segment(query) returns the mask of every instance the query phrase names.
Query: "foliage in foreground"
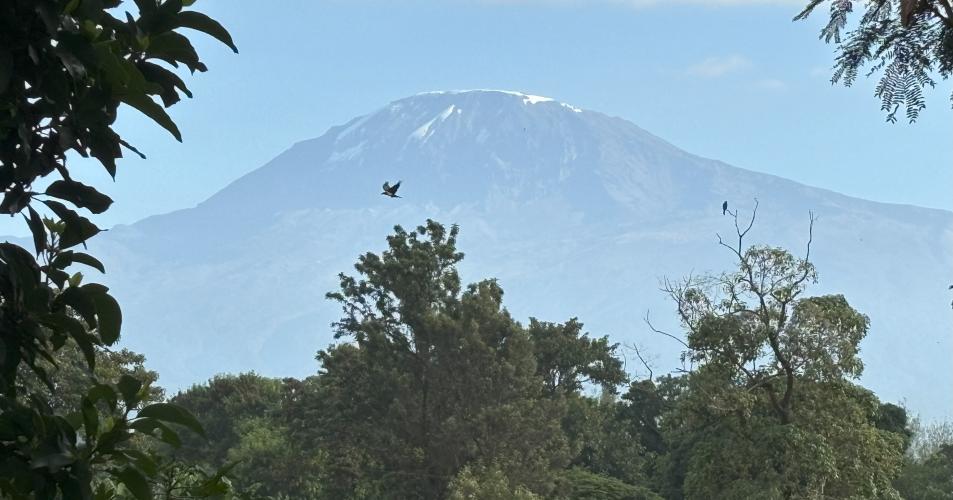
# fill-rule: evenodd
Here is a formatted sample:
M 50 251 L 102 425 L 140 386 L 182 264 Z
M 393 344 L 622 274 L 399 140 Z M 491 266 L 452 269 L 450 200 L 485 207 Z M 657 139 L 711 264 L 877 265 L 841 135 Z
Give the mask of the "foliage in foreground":
M 794 20 L 804 20 L 822 5 L 829 4 L 829 20 L 819 35 L 826 43 L 836 43 L 838 53 L 831 82 L 851 86 L 864 69 L 868 77 L 877 72 L 882 73 L 875 90 L 889 121 L 896 122 L 898 112 L 903 109 L 909 122 L 914 122 L 925 107 L 924 88 L 936 86 L 936 76 L 946 80 L 953 72 L 953 2 L 945 0 L 808 0 L 804 9 Z M 851 17 L 855 10 L 860 11 L 858 17 Z
M 112 361 L 106 350 L 118 341 L 122 323 L 121 308 L 103 284 L 85 283 L 82 273 L 73 271 L 76 263 L 105 273 L 102 262 L 76 248 L 101 231 L 77 209 L 100 215 L 113 201 L 95 188 L 72 179 L 67 163 L 67 152 L 97 159 L 113 178 L 123 149 L 142 155 L 113 129 L 120 103 L 137 109 L 181 140 L 178 129 L 155 98 L 166 107 L 176 104 L 181 94 L 191 95 L 181 78 L 168 68 L 183 64 L 193 72 L 206 69 L 182 29 L 200 30 L 235 48 L 228 33 L 218 23 L 197 11 L 183 10 L 183 0 L 136 0 L 138 17 L 126 11 L 124 20 L 114 17 L 122 0 L 6 0 L 0 4 L 0 112 L 0 213 L 22 215 L 33 236 L 34 253 L 11 243 L 0 244 L 0 498 L 81 499 L 122 497 L 153 498 L 150 482 L 158 473 L 162 457 L 142 447 L 142 437 L 151 436 L 169 445 L 177 445 L 179 427 L 203 433 L 197 421 L 180 407 L 158 400 L 144 373 L 127 372 L 116 378 L 96 365 Z M 80 377 L 73 362 L 80 352 L 87 373 Z M 210 477 L 208 494 L 214 493 L 222 478 Z M 44 192 L 33 191 L 38 184 L 46 184 Z M 55 173 L 59 178 L 48 183 L 46 178 Z M 43 217 L 36 208 L 46 211 L 52 218 Z

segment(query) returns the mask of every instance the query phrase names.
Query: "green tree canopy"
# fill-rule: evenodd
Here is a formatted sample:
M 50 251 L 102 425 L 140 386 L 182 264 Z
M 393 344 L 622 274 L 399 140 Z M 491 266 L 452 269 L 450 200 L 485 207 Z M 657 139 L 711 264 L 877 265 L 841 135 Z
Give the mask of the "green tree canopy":
M 615 354 L 618 344 L 610 344 L 607 337 L 592 339 L 582 332 L 583 325 L 575 317 L 562 324 L 543 322 L 531 317 L 528 329 L 529 336 L 533 342 L 538 374 L 544 379 L 550 394 L 568 394 L 580 391 L 585 383 L 599 384 L 604 390 L 615 392 L 617 387 L 625 382 L 627 377 L 623 369 L 621 360 Z
M 309 446 L 310 442 L 297 440 L 290 432 L 291 423 L 300 422 L 295 412 L 301 405 L 294 405 L 294 398 L 301 397 L 303 382 L 293 379 L 272 379 L 249 372 L 237 375 L 220 375 L 176 395 L 172 400 L 193 413 L 206 430 L 207 441 L 190 436 L 176 453 L 177 457 L 187 463 L 201 465 L 208 471 L 231 466 L 229 477 L 236 490 L 246 494 L 274 497 L 311 498 L 315 497 L 319 471 L 320 451 Z
M 934 453 L 923 459 L 908 458 L 903 473 L 897 480 L 895 484 L 902 497 L 909 500 L 948 500 L 953 499 L 953 444 L 942 444 Z
M 560 403 L 544 397 L 544 386 L 537 373 L 531 336 L 502 308 L 502 289 L 493 281 L 478 282 L 463 289 L 455 265 L 464 257 L 456 248 L 457 226 L 448 231 L 440 224 L 430 221 L 411 233 L 397 226 L 382 255 L 367 253 L 355 264 L 360 278 L 341 275 L 341 290 L 328 295 L 342 305 L 344 316 L 336 325 L 338 337 L 350 339 L 318 353 L 322 368 L 317 389 L 322 407 L 313 426 L 328 457 L 330 486 L 336 498 L 443 498 L 451 481 L 466 466 L 497 467 L 508 477 L 508 484 L 544 494 L 552 489 L 552 471 L 566 463 L 566 443 L 559 427 Z
M 815 271 L 807 256 L 799 259 L 783 249 L 760 246 L 743 249 L 743 239 L 754 223 L 754 216 L 744 229 L 736 223 L 737 244 L 722 243 L 737 260 L 737 270 L 713 276 L 694 277 L 667 287 L 687 333 L 685 358 L 693 365 L 685 379 L 688 385 L 672 411 L 663 418 L 670 455 L 667 459 L 667 474 L 683 484 L 680 494 L 687 498 L 891 498 L 897 494 L 890 484 L 899 471 L 906 436 L 902 435 L 906 417 L 883 405 L 869 392 L 850 382 L 860 375 L 859 342 L 866 336 L 868 320 L 838 295 L 814 297 L 803 296 L 807 285 L 815 280 Z

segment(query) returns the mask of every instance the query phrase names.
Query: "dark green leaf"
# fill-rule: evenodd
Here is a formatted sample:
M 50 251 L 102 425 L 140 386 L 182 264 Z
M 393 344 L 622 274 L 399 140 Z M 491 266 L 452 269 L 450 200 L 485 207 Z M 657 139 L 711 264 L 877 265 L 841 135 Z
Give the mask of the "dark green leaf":
M 86 73 L 86 68 L 82 61 L 71 51 L 62 46 L 57 46 L 55 52 L 64 66 L 67 70 L 72 78 L 76 80 L 81 80 L 85 79 Z
M 123 374 L 117 384 L 118 388 L 127 408 L 131 408 L 139 403 L 139 392 L 142 387 L 142 382 L 139 380 L 129 375 Z
M 178 25 L 182 27 L 194 29 L 205 33 L 217 39 L 231 48 L 235 53 L 239 52 L 227 30 L 218 22 L 201 13 L 193 11 L 184 11 L 178 14 Z
M 11 214 L 16 214 L 25 207 L 28 206 L 32 197 L 31 193 L 25 190 L 21 185 L 18 184 L 6 191 L 3 199 L 0 203 L 0 213 Z
M 143 113 L 168 131 L 180 142 L 182 141 L 181 135 L 176 125 L 160 105 L 155 102 L 144 93 L 132 94 L 124 95 L 120 100 Z
M 98 325 L 96 319 L 97 305 L 93 296 L 79 287 L 69 287 L 57 296 L 54 302 L 57 305 L 66 305 L 71 307 L 87 324 L 90 328 L 94 328 Z
M 107 293 L 109 289 L 104 285 L 97 283 L 90 283 L 82 287 L 84 290 L 92 295 L 99 295 Z
M 142 159 L 146 159 L 146 156 L 135 147 L 130 144 L 122 139 L 118 139 L 120 144 L 134 153 Z M 115 172 L 112 172 L 113 178 Z
M 224 494 L 228 492 L 230 488 L 228 483 L 224 481 L 224 477 L 231 472 L 232 469 L 240 463 L 240 461 L 233 461 L 218 469 L 214 475 L 208 478 L 196 488 L 193 489 L 192 494 L 199 497 L 211 497 Z
M 85 357 L 90 370 L 95 369 L 95 349 L 92 342 L 92 339 L 83 326 L 78 320 L 64 313 L 55 313 L 42 316 L 39 320 L 40 324 L 55 332 L 67 332 L 76 342 Z
M 94 404 L 101 400 L 107 402 L 112 410 L 115 410 L 117 400 L 116 395 L 116 391 L 110 386 L 103 384 L 96 384 L 87 393 L 86 397 Z
M 164 106 L 169 107 L 179 101 L 178 90 L 191 98 L 192 94 L 179 76 L 173 72 L 156 64 L 146 61 L 139 61 L 137 66 L 143 75 L 149 82 L 153 82 L 161 86 L 162 92 L 159 94 L 162 99 Z
M 113 297 L 106 293 L 93 295 L 96 308 L 98 323 L 98 331 L 101 339 L 107 345 L 112 345 L 118 340 L 121 331 L 122 315 L 120 307 L 118 303 Z
M 134 462 L 136 467 L 147 475 L 149 476 L 153 476 L 158 472 L 158 467 L 154 458 L 149 454 L 139 450 L 133 449 L 124 450 L 124 454 Z
M 69 274 L 59 269 L 52 268 L 45 271 L 47 275 L 50 279 L 57 287 L 61 288 L 65 287 L 66 282 L 69 278 Z
M 119 444 L 130 440 L 135 434 L 129 432 L 129 426 L 120 420 L 114 423 L 113 427 L 101 435 L 98 442 L 97 449 L 103 452 L 110 451 L 116 448 Z
M 69 251 L 65 251 L 58 255 L 51 263 L 52 267 L 59 269 L 64 269 L 74 263 L 79 263 L 87 265 L 96 269 L 105 274 L 105 269 L 102 263 L 97 259 L 86 253 Z
M 189 68 L 191 72 L 200 71 L 206 71 L 207 67 L 200 61 L 197 53 L 188 38 L 176 32 L 166 32 L 151 38 L 150 44 L 147 52 L 148 56 L 160 59 L 175 65 L 180 62 L 184 64 Z
M 181 440 L 175 431 L 158 420 L 153 418 L 139 418 L 129 424 L 129 428 L 154 437 L 158 430 L 158 438 L 164 442 L 176 448 L 181 447 Z
M 84 428 L 89 439 L 94 439 L 98 434 L 99 417 L 98 412 L 94 404 L 88 399 L 84 397 L 81 402 L 81 406 Z
M 151 490 L 145 477 L 140 471 L 128 465 L 118 473 L 117 477 L 122 484 L 124 484 L 135 497 L 140 500 L 149 500 L 153 499 Z
M 28 207 L 29 217 L 24 216 L 32 234 L 37 255 L 47 248 L 47 236 L 43 222 L 36 210 L 31 207 Z
M 72 202 L 76 206 L 89 209 L 93 213 L 98 214 L 107 210 L 113 201 L 111 198 L 99 192 L 94 188 L 79 182 L 70 180 L 59 180 L 52 183 L 47 189 L 44 194 Z
M 8 265 L 7 270 L 8 278 L 16 291 L 24 298 L 30 297 L 32 293 L 40 284 L 40 270 L 34 256 L 20 246 L 9 243 L 0 243 L 0 261 Z
M 76 262 L 87 265 L 96 269 L 105 274 L 105 269 L 102 263 L 97 259 L 88 254 L 80 252 L 73 253 L 72 260 Z
M 182 425 L 188 428 L 201 436 L 205 436 L 204 430 L 196 418 L 183 407 L 170 403 L 156 403 L 145 407 L 139 412 L 137 416 L 142 418 L 146 417 L 153 418 L 166 422 Z
M 88 366 L 91 371 L 95 369 L 96 359 L 96 353 L 91 336 L 77 323 L 80 329 L 76 330 L 74 329 L 70 331 L 72 337 L 80 348 L 86 360 Z
M 156 0 L 135 0 L 135 3 L 139 9 L 141 16 L 147 16 L 151 14 L 157 10 L 157 4 Z
M 51 200 L 43 200 L 43 203 L 47 205 L 65 224 L 60 240 L 60 248 L 65 249 L 83 243 L 91 237 L 102 231 L 87 219 L 81 216 L 61 203 Z

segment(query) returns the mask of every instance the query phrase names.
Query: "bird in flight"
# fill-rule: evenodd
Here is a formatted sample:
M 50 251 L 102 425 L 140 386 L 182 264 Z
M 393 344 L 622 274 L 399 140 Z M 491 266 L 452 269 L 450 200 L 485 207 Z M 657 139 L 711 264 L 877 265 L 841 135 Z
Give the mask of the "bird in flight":
M 380 194 L 394 198 L 402 198 L 396 194 L 401 184 L 401 180 L 392 186 L 386 180 L 383 186 L 383 192 Z
M 727 200 L 723 202 L 722 207 L 723 211 L 723 215 L 725 215 L 727 211 L 728 207 L 728 203 Z

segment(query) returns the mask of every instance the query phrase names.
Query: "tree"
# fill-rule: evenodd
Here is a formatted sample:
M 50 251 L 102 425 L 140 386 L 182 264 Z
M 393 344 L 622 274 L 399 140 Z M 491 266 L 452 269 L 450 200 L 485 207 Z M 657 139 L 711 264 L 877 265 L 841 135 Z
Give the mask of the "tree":
M 176 453 L 177 458 L 187 463 L 201 465 L 210 470 L 228 467 L 235 490 L 245 494 L 274 497 L 311 498 L 317 496 L 316 483 L 320 476 L 321 451 L 307 447 L 308 443 L 297 440 L 289 431 L 298 407 L 290 404 L 289 394 L 295 391 L 301 392 L 304 384 L 294 379 L 282 380 L 264 377 L 252 372 L 236 375 L 219 375 L 201 385 L 196 385 L 174 397 L 173 401 L 192 412 L 206 430 L 207 441 L 191 437 L 184 440 L 184 445 Z
M 810 260 L 810 236 L 805 257 L 800 259 L 780 248 L 757 246 L 745 250 L 742 242 L 754 223 L 757 206 L 746 226 L 734 216 L 737 239 L 731 245 L 719 236 L 719 243 L 730 251 L 737 263 L 736 271 L 713 276 L 693 277 L 667 286 L 687 335 L 685 358 L 693 366 L 686 378 L 686 390 L 664 422 L 670 453 L 667 475 L 683 479 L 682 492 L 685 498 L 805 498 L 825 495 L 836 498 L 888 498 L 897 494 L 889 484 L 899 471 L 905 436 L 896 433 L 898 415 L 868 391 L 849 382 L 862 372 L 857 346 L 867 332 L 868 320 L 839 295 L 804 297 L 806 286 L 817 278 Z M 862 464 L 854 458 L 858 456 L 868 457 Z
M 229 450 L 237 446 L 241 438 L 240 428 L 244 420 L 274 417 L 281 409 L 281 381 L 261 376 L 254 373 L 245 373 L 236 375 L 217 375 L 204 384 L 194 386 L 173 396 L 172 401 L 190 411 L 204 427 L 208 441 L 191 436 L 185 439 L 184 445 L 178 453 L 184 459 L 217 467 L 225 465 L 228 461 Z
M 340 275 L 341 291 L 327 295 L 341 304 L 344 317 L 335 324 L 337 337 L 349 339 L 318 353 L 322 369 L 318 378 L 316 419 L 308 423 L 327 458 L 327 494 L 334 498 L 441 498 L 448 494 L 449 484 L 466 466 L 496 468 L 506 475 L 506 484 L 544 495 L 553 488 L 554 472 L 566 463 L 565 439 L 560 429 L 562 402 L 545 397 L 544 385 L 537 375 L 532 338 L 502 307 L 502 289 L 493 281 L 484 281 L 462 288 L 455 266 L 464 256 L 456 250 L 457 227 L 447 228 L 431 220 L 411 233 L 397 226 L 383 254 L 366 253 L 355 266 L 361 278 Z
M 896 480 L 895 485 L 903 498 L 911 500 L 948 500 L 953 499 L 953 444 L 943 444 L 932 455 L 920 460 L 908 457 L 902 475 Z
M 921 461 L 933 455 L 944 445 L 953 445 L 953 422 L 936 422 L 928 424 L 923 424 L 919 418 L 914 418 L 909 424 L 909 429 L 911 434 L 910 445 L 907 451 L 909 456 L 916 461 Z
M 946 500 L 953 499 L 953 425 L 949 422 L 937 422 L 926 425 L 922 424 L 918 418 L 914 418 L 907 426 L 911 435 L 910 444 L 905 457 L 903 471 L 894 483 L 903 498 L 913 500 Z
M 563 324 L 558 324 L 539 321 L 531 317 L 528 332 L 533 344 L 537 363 L 537 374 L 543 378 L 550 393 L 554 395 L 576 393 L 582 389 L 584 383 L 598 384 L 606 391 L 615 392 L 617 387 L 625 382 L 627 377 L 622 367 L 622 363 L 615 354 L 618 344 L 609 344 L 608 337 L 592 339 L 582 332 L 583 325 L 575 317 Z
M 448 500 L 542 500 L 540 496 L 533 493 L 521 486 L 513 487 L 509 484 L 509 480 L 505 474 L 497 468 L 479 467 L 475 469 L 466 465 L 449 485 Z
M 665 477 L 661 472 L 669 455 L 669 448 L 663 433 L 663 419 L 671 413 L 685 388 L 685 376 L 664 375 L 654 379 L 650 374 L 649 378 L 631 383 L 618 405 L 616 418 L 637 443 L 644 454 L 644 463 L 641 475 L 654 489 L 667 497 L 672 495 L 665 495 L 667 490 L 680 491 L 684 477 Z M 635 443 L 629 442 L 628 447 L 634 447 Z
M 112 128 L 120 103 L 141 111 L 180 140 L 180 132 L 153 95 L 167 107 L 179 100 L 180 93 L 191 95 L 181 78 L 158 62 L 177 67 L 181 62 L 193 72 L 206 70 L 188 39 L 176 30 L 187 28 L 206 32 L 235 49 L 229 34 L 221 25 L 201 13 L 183 9 L 184 0 L 137 0 L 138 17 L 126 12 L 124 21 L 113 16 L 122 0 L 9 0 L 0 4 L 0 164 L 1 212 L 12 215 L 21 213 L 33 236 L 35 254 L 11 243 L 0 243 L 0 329 L 3 333 L 0 370 L 0 496 L 15 498 L 92 498 L 94 481 L 98 496 L 109 494 L 101 489 L 112 483 L 141 499 L 151 496 L 146 478 L 156 471 L 155 458 L 132 449 L 133 436 L 155 435 L 170 443 L 177 443 L 177 434 L 169 425 L 181 424 L 201 433 L 195 418 L 173 405 L 156 402 L 142 407 L 144 382 L 128 375 L 111 384 L 94 381 L 83 389 L 77 414 L 65 415 L 39 397 L 31 397 L 29 384 L 19 383 L 25 365 L 54 393 L 48 367 L 56 364 L 68 339 L 76 344 L 93 374 L 101 348 L 117 343 L 122 321 L 120 307 L 104 285 L 83 282 L 82 274 L 66 272 L 74 264 L 82 264 L 104 272 L 105 268 L 94 256 L 74 250 L 101 230 L 63 202 L 95 214 L 105 212 L 113 202 L 108 196 L 71 178 L 66 152 L 95 157 L 113 177 L 123 148 L 142 155 Z M 33 191 L 37 183 L 55 172 L 60 178 L 50 183 L 42 193 Z M 40 201 L 58 220 L 44 219 L 33 202 Z
M 560 493 L 556 498 L 565 498 L 575 500 L 661 500 L 661 497 L 647 488 L 631 485 L 612 477 L 597 474 L 581 469 L 570 469 L 563 473 L 560 480 Z
M 629 408 L 626 404 L 612 400 L 607 397 L 600 400 L 591 397 L 580 396 L 567 399 L 567 413 L 563 420 L 563 429 L 568 439 L 572 456 L 570 466 L 595 474 L 599 474 L 632 485 L 643 485 L 648 483 L 646 472 L 651 457 L 643 446 L 638 427 L 631 425 L 625 413 Z
M 909 121 L 914 122 L 925 107 L 923 92 L 924 87 L 935 87 L 937 74 L 945 80 L 953 71 L 953 2 L 949 0 L 874 0 L 863 2 L 862 12 L 853 29 L 847 30 L 851 15 L 859 1 L 853 0 L 830 0 L 829 21 L 819 35 L 827 43 L 835 42 L 838 51 L 831 83 L 843 82 L 847 87 L 854 83 L 862 68 L 869 66 L 867 76 L 883 71 L 875 91 L 889 122 L 895 122 L 898 111 L 903 108 Z M 827 0 L 809 0 L 804 10 L 793 19 L 798 20 L 805 19 Z

